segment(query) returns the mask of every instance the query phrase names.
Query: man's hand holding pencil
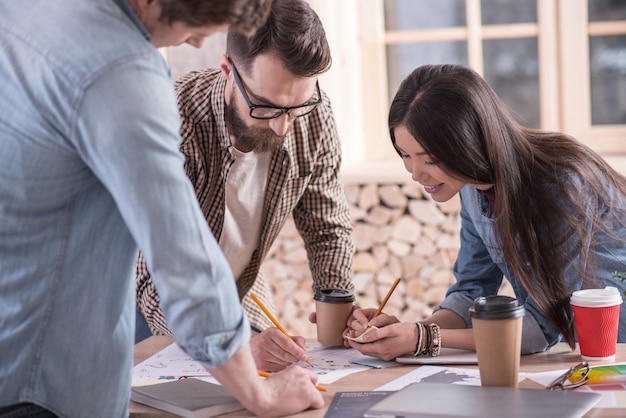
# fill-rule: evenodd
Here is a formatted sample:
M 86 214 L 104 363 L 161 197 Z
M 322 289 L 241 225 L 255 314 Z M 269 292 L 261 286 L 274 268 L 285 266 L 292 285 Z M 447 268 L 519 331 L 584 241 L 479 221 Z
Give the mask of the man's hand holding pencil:
M 272 372 L 281 370 L 292 364 L 297 363 L 302 361 L 311 364 L 306 354 L 304 337 L 300 336 L 290 336 L 287 332 L 254 293 L 249 294 L 253 300 L 274 324 L 277 328 L 269 328 L 253 337 L 250 345 L 257 368 L 261 370 Z

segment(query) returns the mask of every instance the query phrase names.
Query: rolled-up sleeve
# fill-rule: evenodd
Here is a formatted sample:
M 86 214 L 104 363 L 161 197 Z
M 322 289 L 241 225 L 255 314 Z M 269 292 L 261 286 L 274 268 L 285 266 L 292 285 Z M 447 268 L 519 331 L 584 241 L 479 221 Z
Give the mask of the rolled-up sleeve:
M 317 144 L 311 178 L 293 213 L 296 225 L 305 243 L 315 288 L 334 287 L 353 289 L 352 276 L 353 257 L 355 249 L 352 237 L 352 227 L 348 204 L 340 174 L 341 160 L 341 148 L 333 112 L 328 99 L 324 93 L 324 103 L 315 115 L 309 118 L 311 136 L 316 136 L 315 141 L 309 140 L 310 144 Z M 304 160 L 305 156 L 300 155 L 296 158 Z
M 543 351 L 560 341 L 560 335 L 549 321 L 540 311 L 518 282 L 505 263 L 498 243 L 493 237 L 493 220 L 477 214 L 478 208 L 470 208 L 466 206 L 476 204 L 475 199 L 468 199 L 468 189 L 461 193 L 461 220 L 462 224 L 460 234 L 461 244 L 458 256 L 453 269 L 456 281 L 448 290 L 444 300 L 434 310 L 447 309 L 452 311 L 464 319 L 467 329 L 472 327 L 469 309 L 477 297 L 497 294 L 505 276 L 510 280 L 517 299 L 524 305 L 525 311 L 522 330 L 522 354 L 529 354 Z
M 503 279 L 503 273 L 492 258 L 483 239 L 478 232 L 470 216 L 462 195 L 461 196 L 461 217 L 460 248 L 453 270 L 456 281 L 448 290 L 444 301 L 436 307 L 435 311 L 441 309 L 449 309 L 464 319 L 468 329 L 472 326 L 468 310 L 476 297 L 497 294 Z M 486 218 L 485 222 L 490 221 Z

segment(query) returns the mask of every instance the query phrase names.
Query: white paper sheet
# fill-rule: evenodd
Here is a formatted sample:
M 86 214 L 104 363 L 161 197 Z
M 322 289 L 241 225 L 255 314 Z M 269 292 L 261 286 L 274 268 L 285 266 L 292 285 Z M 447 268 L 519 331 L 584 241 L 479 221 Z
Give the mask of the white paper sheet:
M 375 389 L 377 391 L 389 391 L 398 390 L 412 383 L 419 382 L 428 382 L 481 386 L 479 369 L 472 369 L 448 367 L 423 365 L 412 371 L 390 382 Z M 519 381 L 525 380 L 525 375 L 520 373 L 519 376 Z
M 133 385 L 150 384 L 179 378 L 183 376 L 196 378 L 214 383 L 219 383 L 201 364 L 191 359 L 177 344 L 175 342 L 137 365 L 133 368 L 132 381 Z M 323 346 L 318 343 L 307 343 L 306 347 L 308 356 L 313 367 L 304 362 L 300 362 L 301 366 L 315 372 L 319 377 L 319 384 L 328 384 L 350 374 L 369 369 L 369 367 L 350 363 L 350 360 L 363 356 L 357 350 L 340 347 L 333 347 Z

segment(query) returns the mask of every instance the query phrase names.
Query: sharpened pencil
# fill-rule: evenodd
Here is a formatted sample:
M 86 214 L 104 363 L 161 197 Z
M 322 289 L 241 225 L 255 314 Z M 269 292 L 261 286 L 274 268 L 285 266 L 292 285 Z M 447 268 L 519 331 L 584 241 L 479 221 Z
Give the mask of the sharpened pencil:
M 400 281 L 400 278 L 396 278 L 395 282 L 387 293 L 385 297 L 381 303 L 378 309 L 372 318 L 372 319 L 378 316 L 382 311 L 387 302 L 391 295 L 393 293 Z
M 266 315 L 279 330 L 285 335 L 293 341 L 291 337 L 271 313 L 254 293 L 250 293 L 250 296 L 253 300 Z M 308 357 L 304 360 L 312 367 L 311 363 Z

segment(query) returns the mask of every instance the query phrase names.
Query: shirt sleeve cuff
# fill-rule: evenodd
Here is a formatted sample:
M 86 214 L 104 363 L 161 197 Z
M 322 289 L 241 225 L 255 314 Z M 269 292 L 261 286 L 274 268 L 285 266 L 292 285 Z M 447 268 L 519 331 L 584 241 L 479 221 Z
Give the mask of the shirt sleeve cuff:
M 461 317 L 465 322 L 466 328 L 472 328 L 471 321 L 469 314 L 469 309 L 473 304 L 473 299 L 461 293 L 452 293 L 446 297 L 444 301 L 434 309 L 434 313 L 435 312 L 441 309 L 447 309 L 455 313 Z
M 178 344 L 188 355 L 208 368 L 214 368 L 222 366 L 233 355 L 249 342 L 251 334 L 249 323 L 245 315 L 242 315 L 242 321 L 236 329 L 232 331 L 225 331 L 206 336 L 201 341 L 199 345 L 192 342 L 185 344 L 177 340 Z

